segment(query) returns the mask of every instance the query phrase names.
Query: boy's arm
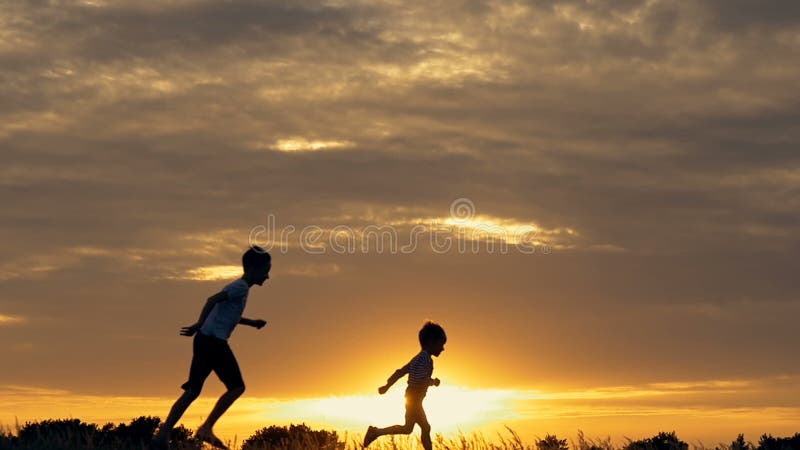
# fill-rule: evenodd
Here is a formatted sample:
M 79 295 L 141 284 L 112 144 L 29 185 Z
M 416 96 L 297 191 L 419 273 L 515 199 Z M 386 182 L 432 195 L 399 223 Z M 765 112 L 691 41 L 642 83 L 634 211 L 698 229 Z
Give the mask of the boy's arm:
M 196 323 L 186 327 L 183 327 L 180 334 L 184 336 L 193 336 L 200 328 L 208 316 L 215 305 L 220 302 L 227 300 L 228 296 L 227 292 L 221 291 L 207 299 L 207 301 L 202 310 L 199 318 Z
M 239 320 L 239 322 L 237 323 L 244 325 L 251 326 L 256 328 L 259 329 L 263 328 L 266 324 L 267 323 L 265 320 L 259 319 L 251 319 L 243 317 Z
M 409 372 L 409 368 L 410 364 L 408 364 L 403 367 L 397 370 L 387 379 L 387 383 L 383 386 L 378 389 L 380 394 L 385 394 L 392 385 Z

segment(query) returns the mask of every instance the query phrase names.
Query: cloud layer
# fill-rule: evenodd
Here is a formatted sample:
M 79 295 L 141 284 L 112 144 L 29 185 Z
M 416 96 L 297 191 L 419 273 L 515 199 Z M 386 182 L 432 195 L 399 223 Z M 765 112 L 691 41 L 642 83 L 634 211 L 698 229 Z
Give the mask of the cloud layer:
M 0 381 L 12 384 L 31 383 L 99 394 L 171 393 L 188 363 L 187 344 L 175 335 L 235 268 L 252 229 L 274 214 L 280 227 L 393 226 L 406 233 L 420 221 L 448 220 L 450 203 L 462 197 L 474 202 L 477 225 L 540 230 L 536 237 L 553 249 L 550 255 L 379 254 L 311 255 L 294 246 L 278 254 L 269 286 L 253 293 L 251 314 L 270 315 L 271 335 L 237 333 L 244 362 L 263 377 L 250 388 L 319 395 L 349 379 L 348 389 L 383 378 L 394 362 L 367 357 L 356 378 L 342 367 L 331 369 L 331 381 L 295 373 L 338 362 L 342 348 L 369 338 L 370 351 L 402 360 L 414 349 L 413 333 L 422 320 L 433 317 L 447 324 L 453 336 L 450 371 L 475 385 L 581 384 L 590 381 L 602 384 L 778 375 L 797 372 L 792 318 L 799 307 L 796 274 L 800 196 L 800 101 L 795 86 L 800 74 L 800 7 L 792 0 L 479 1 L 180 1 L 164 2 L 6 2 L 0 5 L 0 234 L 1 317 L 26 317 L 24 328 L 0 321 L 0 335 L 16 349 Z M 394 333 L 411 337 L 400 349 Z M 494 373 L 475 372 L 486 362 Z M 141 377 L 142 360 L 151 376 Z

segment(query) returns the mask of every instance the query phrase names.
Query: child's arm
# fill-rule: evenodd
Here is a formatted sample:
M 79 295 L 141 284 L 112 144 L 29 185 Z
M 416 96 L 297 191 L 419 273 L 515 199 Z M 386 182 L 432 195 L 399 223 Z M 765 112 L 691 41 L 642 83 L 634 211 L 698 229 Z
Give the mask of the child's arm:
M 387 383 L 383 386 L 381 386 L 378 390 L 380 394 L 385 394 L 392 385 L 405 375 L 409 373 L 409 363 L 403 367 L 397 370 L 387 379 Z
M 222 301 L 227 300 L 228 296 L 227 292 L 221 291 L 207 299 L 207 301 L 202 310 L 198 321 L 194 324 L 182 328 L 180 334 L 184 336 L 193 336 L 200 328 L 215 305 Z
M 251 326 L 256 328 L 259 329 L 263 328 L 266 324 L 267 323 L 265 320 L 259 319 L 251 319 L 242 317 L 239 321 L 238 323 L 244 325 Z

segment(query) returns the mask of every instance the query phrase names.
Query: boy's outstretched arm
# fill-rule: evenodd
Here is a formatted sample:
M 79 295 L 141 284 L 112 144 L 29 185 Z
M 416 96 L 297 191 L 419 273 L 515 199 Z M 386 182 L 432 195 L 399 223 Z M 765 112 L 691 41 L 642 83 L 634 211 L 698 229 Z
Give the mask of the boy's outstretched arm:
M 193 336 L 201 327 L 215 305 L 220 302 L 228 299 L 228 295 L 226 291 L 221 291 L 209 297 L 201 312 L 197 322 L 189 326 L 182 328 L 180 334 L 184 336 Z
M 387 383 L 383 386 L 379 387 L 378 390 L 380 394 L 385 394 L 392 385 L 405 375 L 409 373 L 409 364 L 397 370 L 387 379 Z
M 244 325 L 255 327 L 255 328 L 260 329 L 264 327 L 267 323 L 265 320 L 259 319 L 251 319 L 242 317 L 239 321 L 238 323 Z

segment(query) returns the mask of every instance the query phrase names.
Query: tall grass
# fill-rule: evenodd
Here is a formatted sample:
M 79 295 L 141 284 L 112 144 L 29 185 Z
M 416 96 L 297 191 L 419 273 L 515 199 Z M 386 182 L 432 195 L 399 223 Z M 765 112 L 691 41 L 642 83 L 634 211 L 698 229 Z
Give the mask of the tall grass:
M 158 417 L 140 417 L 127 424 L 108 424 L 101 426 L 83 422 L 77 419 L 48 420 L 9 427 L 0 426 L 0 450 L 145 450 L 159 423 Z M 532 438 L 528 442 L 512 429 L 508 428 L 504 432 L 492 437 L 477 433 L 451 436 L 435 435 L 434 448 L 438 450 L 689 450 L 689 445 L 679 439 L 675 433 L 662 432 L 650 438 L 616 444 L 609 438 L 590 439 L 579 430 L 575 440 L 568 441 L 553 435 Z M 242 442 L 226 442 L 234 450 L 360 450 L 363 436 L 352 434 L 340 435 L 334 431 L 312 429 L 304 425 L 292 425 L 288 427 L 273 426 L 261 429 Z M 763 434 L 758 443 L 747 442 L 741 434 L 732 443 L 706 447 L 699 443 L 690 447 L 694 450 L 800 450 L 800 432 L 792 437 L 778 438 Z M 369 450 L 422 450 L 417 433 L 406 436 L 383 436 L 371 444 Z M 192 437 L 192 433 L 184 427 L 177 427 L 171 437 L 171 448 L 178 450 L 200 450 L 204 446 Z

